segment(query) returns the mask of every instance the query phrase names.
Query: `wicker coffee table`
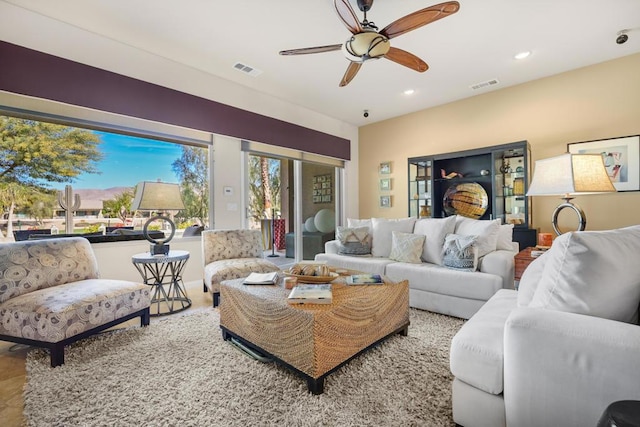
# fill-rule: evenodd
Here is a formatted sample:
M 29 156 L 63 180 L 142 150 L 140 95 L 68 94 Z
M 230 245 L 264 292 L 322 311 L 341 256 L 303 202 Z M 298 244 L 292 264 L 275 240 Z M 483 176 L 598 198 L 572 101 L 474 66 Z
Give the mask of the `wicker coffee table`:
M 221 282 L 220 325 L 224 340 L 234 338 L 246 346 L 272 358 L 277 362 L 289 368 L 306 379 L 309 391 L 316 395 L 323 392 L 325 377 L 358 355 L 396 333 L 406 336 L 409 324 L 409 299 L 408 282 L 395 283 L 388 281 L 383 285 L 347 286 L 344 278 L 340 277 L 333 281 L 333 303 L 325 305 L 290 305 L 286 299 L 290 291 L 278 286 L 242 285 L 243 278 Z

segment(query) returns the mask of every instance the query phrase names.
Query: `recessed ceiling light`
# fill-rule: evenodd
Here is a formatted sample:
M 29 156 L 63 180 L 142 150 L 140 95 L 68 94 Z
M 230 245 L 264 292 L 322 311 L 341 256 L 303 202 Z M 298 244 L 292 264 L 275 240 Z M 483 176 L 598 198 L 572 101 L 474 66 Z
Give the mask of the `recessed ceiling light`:
M 412 95 L 415 91 L 412 89 L 408 89 L 403 92 L 406 95 Z
M 532 53 L 529 51 L 518 52 L 514 57 L 516 59 L 523 59 L 528 57 Z

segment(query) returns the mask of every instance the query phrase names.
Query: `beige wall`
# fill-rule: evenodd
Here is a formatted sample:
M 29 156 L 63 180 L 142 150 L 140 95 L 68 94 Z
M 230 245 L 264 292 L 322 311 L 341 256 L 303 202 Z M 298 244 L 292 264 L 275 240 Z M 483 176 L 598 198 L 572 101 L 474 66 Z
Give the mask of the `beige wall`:
M 359 129 L 359 161 L 360 217 L 407 217 L 407 157 L 443 153 L 525 140 L 531 144 L 532 161 L 561 154 L 566 151 L 566 143 L 640 134 L 640 53 L 615 60 L 504 89 L 366 126 Z M 584 209 L 587 217 L 587 229 L 607 229 L 640 223 L 640 191 L 613 194 L 581 196 L 573 200 Z M 534 197 L 533 202 L 533 226 L 544 232 L 552 231 L 550 215 L 561 200 L 555 197 Z M 392 161 L 393 205 L 391 209 L 379 209 L 379 181 L 378 166 L 381 161 Z M 560 217 L 561 225 L 569 229 L 574 226 L 575 218 L 563 212 Z

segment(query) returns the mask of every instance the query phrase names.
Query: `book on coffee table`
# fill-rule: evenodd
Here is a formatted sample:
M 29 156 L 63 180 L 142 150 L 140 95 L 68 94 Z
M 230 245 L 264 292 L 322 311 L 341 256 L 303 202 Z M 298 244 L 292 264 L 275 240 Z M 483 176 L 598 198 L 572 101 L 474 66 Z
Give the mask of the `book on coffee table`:
M 385 284 L 381 276 L 377 274 L 356 274 L 347 277 L 346 280 L 347 285 L 378 285 Z
M 332 288 L 331 284 L 300 284 L 292 289 L 288 297 L 288 302 L 291 304 L 330 304 L 332 301 Z
M 278 272 L 262 273 L 258 273 L 252 272 L 248 277 L 244 279 L 243 284 L 248 285 L 275 285 L 278 280 Z

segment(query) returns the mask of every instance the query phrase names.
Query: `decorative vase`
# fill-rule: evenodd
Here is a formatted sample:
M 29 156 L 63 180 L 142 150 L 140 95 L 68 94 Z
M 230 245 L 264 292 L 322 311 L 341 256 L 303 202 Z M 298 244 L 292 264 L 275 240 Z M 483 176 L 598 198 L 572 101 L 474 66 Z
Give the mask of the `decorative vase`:
M 420 218 L 429 217 L 431 216 L 430 210 L 428 205 L 422 205 L 420 211 L 420 215 L 419 213 Z

